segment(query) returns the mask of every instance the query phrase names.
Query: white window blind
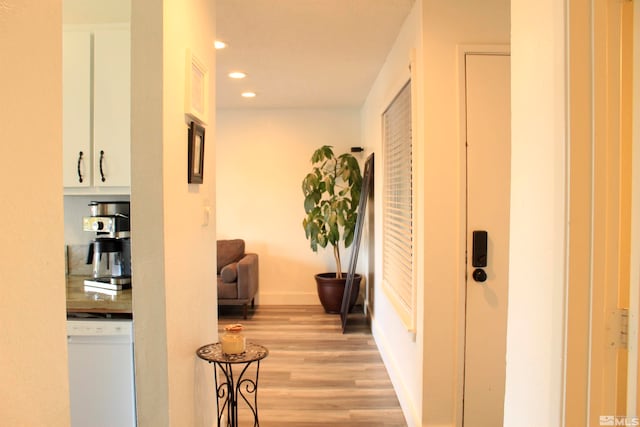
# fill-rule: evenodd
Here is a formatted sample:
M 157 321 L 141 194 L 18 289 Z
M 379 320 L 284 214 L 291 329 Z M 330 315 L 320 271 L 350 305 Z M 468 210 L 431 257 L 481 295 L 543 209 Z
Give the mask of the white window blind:
M 414 330 L 415 287 L 414 272 L 413 218 L 412 159 L 412 135 L 411 82 L 409 81 L 401 90 L 383 114 L 382 120 L 383 130 L 383 247 L 383 288 L 403 321 L 409 330 Z

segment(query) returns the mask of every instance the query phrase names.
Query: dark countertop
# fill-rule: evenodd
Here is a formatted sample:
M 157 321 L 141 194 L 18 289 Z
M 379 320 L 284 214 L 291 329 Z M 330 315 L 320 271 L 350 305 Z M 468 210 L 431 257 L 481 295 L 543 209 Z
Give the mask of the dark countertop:
M 130 289 L 119 291 L 114 295 L 109 295 L 104 293 L 84 290 L 84 280 L 87 276 L 67 276 L 66 285 L 66 297 L 67 313 L 101 313 L 128 314 L 132 314 L 132 290 Z

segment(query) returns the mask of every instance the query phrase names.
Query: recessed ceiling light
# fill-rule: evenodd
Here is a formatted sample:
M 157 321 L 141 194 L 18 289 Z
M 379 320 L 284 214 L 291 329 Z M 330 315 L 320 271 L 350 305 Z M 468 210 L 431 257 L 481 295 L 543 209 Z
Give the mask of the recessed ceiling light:
M 223 49 L 227 47 L 227 45 L 226 43 L 222 41 L 216 40 L 214 43 L 215 50 L 216 49 Z
M 256 95 L 256 93 L 254 92 L 247 91 L 242 93 L 241 96 L 245 98 L 254 98 Z
M 238 71 L 234 71 L 236 72 L 231 72 L 227 75 L 231 78 L 236 79 L 241 79 L 246 77 L 246 73 Z

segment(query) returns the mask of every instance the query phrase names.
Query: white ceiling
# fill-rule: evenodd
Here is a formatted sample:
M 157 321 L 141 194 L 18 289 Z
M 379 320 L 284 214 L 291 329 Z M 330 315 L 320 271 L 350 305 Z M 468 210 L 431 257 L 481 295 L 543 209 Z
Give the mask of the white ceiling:
M 217 0 L 217 38 L 228 43 L 229 47 L 217 51 L 217 108 L 229 108 L 358 107 L 362 104 L 415 0 Z M 249 76 L 242 80 L 233 80 L 227 77 L 229 71 L 245 71 Z M 257 98 L 245 99 L 239 96 L 244 89 L 257 92 Z

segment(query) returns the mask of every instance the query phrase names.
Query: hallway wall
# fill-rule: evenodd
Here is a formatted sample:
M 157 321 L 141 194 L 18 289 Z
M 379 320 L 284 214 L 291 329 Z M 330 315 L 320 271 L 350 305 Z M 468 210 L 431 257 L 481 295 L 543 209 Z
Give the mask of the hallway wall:
M 136 371 L 136 390 L 139 426 L 190 426 L 209 427 L 214 424 L 215 396 L 211 366 L 196 357 L 195 352 L 200 346 L 217 341 L 217 298 L 215 273 L 215 108 L 209 111 L 205 136 L 204 180 L 203 184 L 187 184 L 188 125 L 190 120 L 184 112 L 186 48 L 190 49 L 210 70 L 209 100 L 213 106 L 215 97 L 215 53 L 213 42 L 215 38 L 215 3 L 208 0 L 137 0 L 132 2 L 132 186 L 131 190 L 132 228 L 133 295 Z M 207 207 L 212 212 L 205 222 Z
M 416 138 L 413 142 L 414 156 L 414 170 L 416 182 L 423 171 L 423 160 L 421 155 L 424 146 L 423 129 L 424 103 L 421 93 L 424 83 L 422 75 L 424 65 L 420 53 L 422 49 L 421 3 L 416 2 L 392 48 L 369 93 L 361 112 L 363 143 L 368 153 L 375 152 L 374 183 L 374 206 L 370 206 L 374 212 L 374 260 L 370 268 L 374 273 L 372 319 L 372 331 L 394 386 L 409 426 L 420 426 L 422 386 L 421 376 L 422 338 L 423 329 L 419 326 L 417 333 L 409 332 L 385 294 L 382 285 L 382 184 L 383 180 L 382 131 L 382 114 L 400 90 L 411 77 L 410 65 L 414 70 L 415 78 L 412 82 L 412 95 L 416 95 L 413 118 L 418 118 L 417 122 L 412 124 Z M 414 247 L 419 248 L 423 240 L 419 234 L 423 224 L 423 215 L 418 215 L 414 220 Z M 422 305 L 418 298 L 417 315 L 419 325 L 422 318 Z M 413 191 L 419 196 L 422 185 L 416 184 Z M 418 279 L 418 295 L 422 294 L 421 280 Z M 416 62 L 411 64 L 412 54 L 415 55 Z M 417 263 L 419 269 L 422 263 L 419 259 Z
M 62 137 L 62 39 L 61 2 L 5 1 L 0 8 L 0 50 L 3 60 L 0 72 L 0 172 L 3 208 L 0 212 L 0 232 L 3 244 L 0 250 L 0 285 L 2 289 L 0 305 L 0 424 L 11 426 L 68 426 L 70 422 L 68 384 L 65 295 L 62 186 L 62 161 Z
M 566 254 L 565 249 L 566 225 L 566 134 L 565 7 L 564 2 L 514 1 L 512 5 L 512 180 L 509 293 L 504 426 L 562 426 L 563 409 L 565 320 Z

